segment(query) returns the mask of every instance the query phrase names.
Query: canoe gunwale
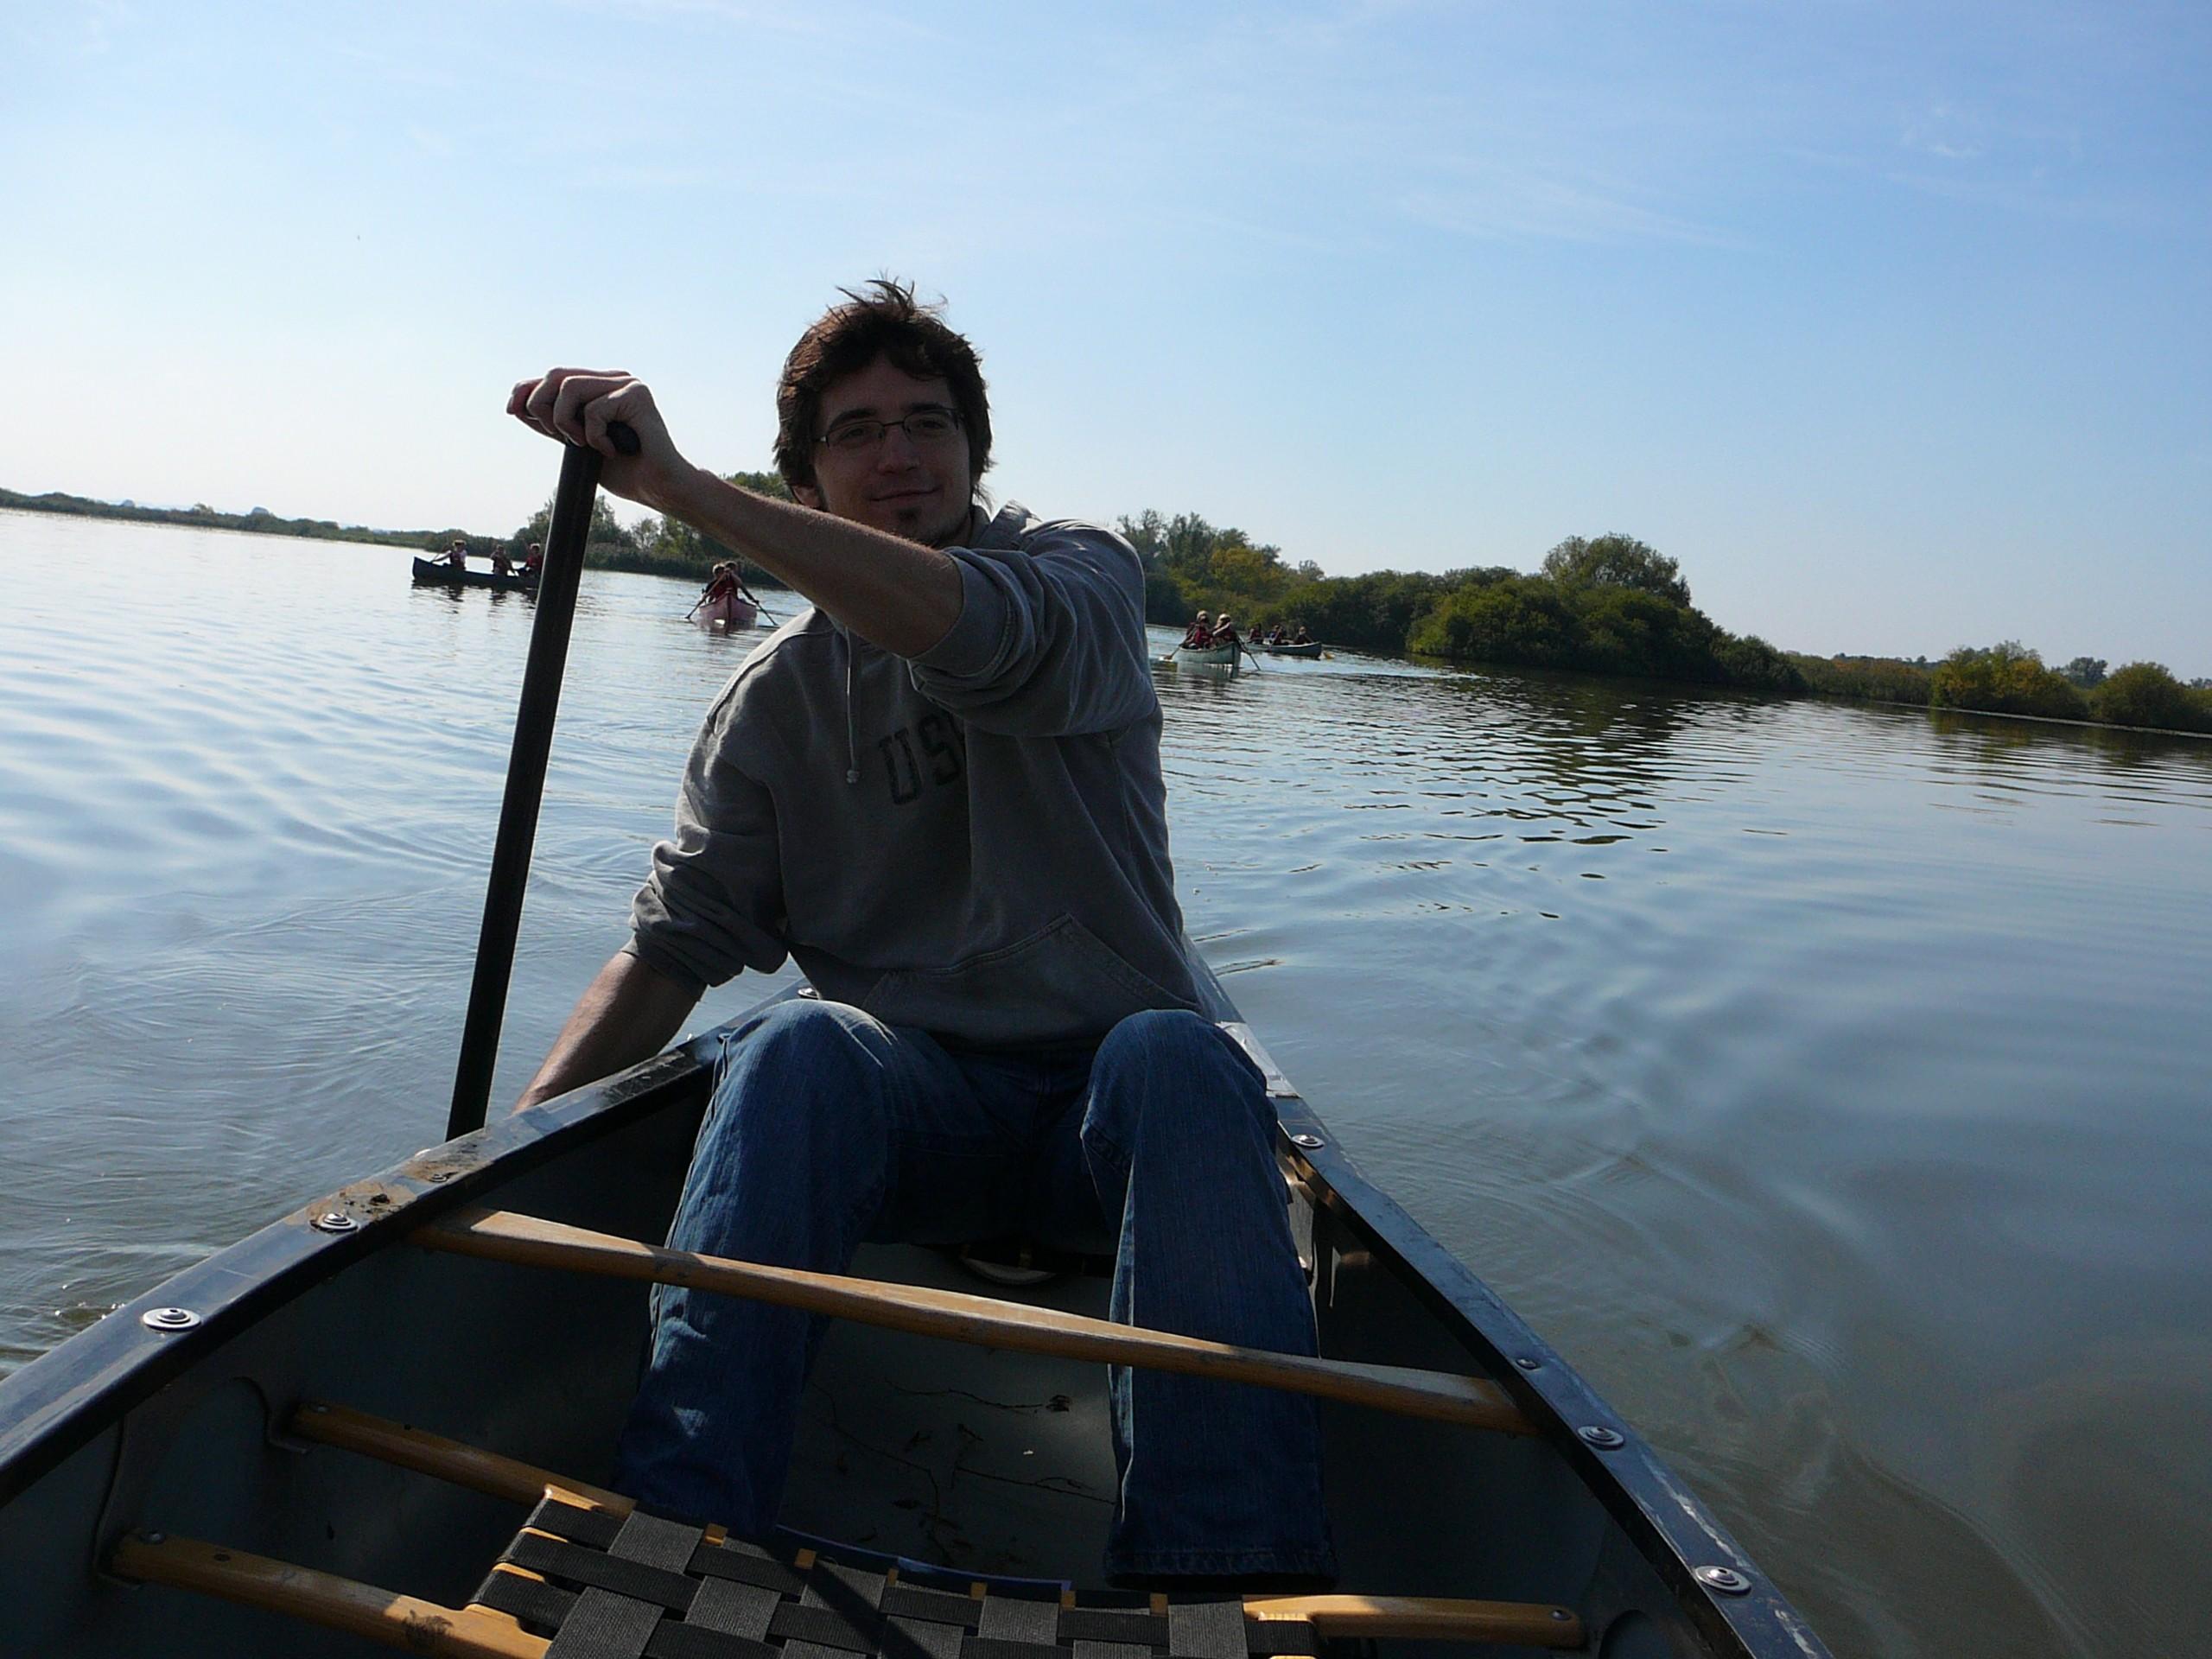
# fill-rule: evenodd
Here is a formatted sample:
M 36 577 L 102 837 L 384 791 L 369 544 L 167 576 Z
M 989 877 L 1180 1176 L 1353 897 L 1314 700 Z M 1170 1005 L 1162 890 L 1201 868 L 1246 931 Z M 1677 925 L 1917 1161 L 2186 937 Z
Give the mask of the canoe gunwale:
M 1300 1098 L 1278 1098 L 1282 1146 L 1320 1211 L 1393 1270 L 1421 1304 L 1489 1366 L 1493 1376 L 1653 1566 L 1715 1650 L 1758 1659 L 1827 1655 L 1827 1649 L 1780 1591 L 1628 1421 L 1618 1416 L 1573 1368 L 1480 1279 L 1436 1241 L 1391 1196 L 1372 1185 L 1337 1147 L 1328 1128 Z M 1751 1584 L 1750 1592 L 1724 1599 L 1694 1576 L 1697 1567 L 1730 1567 Z M 1584 1427 L 1608 1429 L 1621 1437 L 1619 1446 L 1600 1451 L 1577 1433 Z
M 483 1201 L 501 1184 L 703 1092 L 731 1021 L 623 1073 L 436 1147 L 296 1210 L 135 1300 L 0 1382 L 0 1506 L 7 1503 L 255 1324 L 369 1254 L 399 1242 L 423 1224 Z M 1504 1302 L 1344 1156 L 1328 1126 L 1271 1064 L 1264 1064 L 1281 1125 L 1278 1146 L 1332 1229 L 1369 1251 L 1490 1371 L 1658 1574 L 1713 1652 L 1758 1659 L 1825 1655 L 1827 1650 L 1770 1580 L 1643 1440 Z M 1193 954 L 1208 1011 L 1259 1048 L 1203 963 Z M 188 1306 L 200 1317 L 196 1327 L 164 1335 L 144 1327 L 141 1316 L 165 1305 Z M 1697 1567 L 1729 1567 L 1750 1582 L 1748 1593 L 1723 1597 L 1694 1577 Z M 1587 1427 L 1612 1430 L 1621 1444 L 1600 1452 L 1576 1432 Z M 355 1222 L 353 1230 L 319 1230 L 315 1222 L 334 1210 Z
M 709 1031 L 624 1074 L 419 1153 L 391 1168 L 300 1207 L 133 1300 L 0 1381 L 0 1504 L 5 1504 L 122 1418 L 264 1318 L 371 1253 L 394 1243 L 425 1223 L 476 1201 L 514 1177 L 666 1108 L 707 1085 L 721 1033 Z M 190 1329 L 158 1333 L 141 1323 L 147 1313 L 171 1305 L 190 1308 L 200 1322 Z M 334 1210 L 356 1224 L 352 1230 L 322 1231 L 315 1223 Z

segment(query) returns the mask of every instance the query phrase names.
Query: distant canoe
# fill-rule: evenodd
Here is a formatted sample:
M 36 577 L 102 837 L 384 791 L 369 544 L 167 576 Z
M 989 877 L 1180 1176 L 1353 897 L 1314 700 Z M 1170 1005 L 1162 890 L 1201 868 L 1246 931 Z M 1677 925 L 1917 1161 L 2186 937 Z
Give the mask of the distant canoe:
M 1236 669 L 1239 647 L 1234 645 L 1202 648 L 1179 646 L 1173 653 L 1173 658 L 1179 665 L 1221 668 L 1233 673 Z
M 711 628 L 718 626 L 725 632 L 734 632 L 752 626 L 758 618 L 758 607 L 741 594 L 727 594 L 702 601 L 694 614 L 700 626 Z
M 1303 644 L 1255 644 L 1247 648 L 1274 655 L 1307 658 L 1318 658 L 1323 655 L 1323 645 L 1318 642 L 1309 642 Z
M 413 580 L 416 584 L 454 587 L 478 587 L 534 593 L 537 584 L 536 578 L 518 575 L 502 575 L 493 572 L 458 569 L 443 561 L 433 561 L 417 557 L 413 560 Z

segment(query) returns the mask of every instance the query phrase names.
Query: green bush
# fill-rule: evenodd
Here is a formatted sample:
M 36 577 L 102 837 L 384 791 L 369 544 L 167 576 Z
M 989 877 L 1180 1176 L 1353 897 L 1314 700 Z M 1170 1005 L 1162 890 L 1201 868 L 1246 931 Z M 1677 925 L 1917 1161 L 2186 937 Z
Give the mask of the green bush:
M 1747 689 L 1788 696 L 1802 695 L 1810 689 L 1806 677 L 1791 658 L 1758 636 L 1730 636 L 1723 633 L 1713 652 L 1729 683 Z
M 1580 641 L 1575 615 L 1557 584 L 1540 577 L 1518 577 L 1449 594 L 1421 615 L 1413 627 L 1407 645 L 1412 652 L 1464 661 L 1544 667 L 1568 666 L 1574 660 Z
M 1929 701 L 1932 671 L 1918 664 L 1900 659 L 1840 656 L 1831 658 L 1789 652 L 1789 659 L 1811 690 L 1821 695 L 1926 705 Z
M 1936 668 L 1931 677 L 1929 701 L 1933 707 L 2077 720 L 2089 718 L 2089 706 L 2080 689 L 2043 664 L 2038 653 L 2012 640 L 1983 650 L 1961 646 Z
M 2201 702 L 2163 665 L 2147 661 L 2127 664 L 2105 677 L 2090 693 L 2089 704 L 2097 719 L 2112 724 L 2174 730 L 2212 730 L 2212 721 L 2206 721 Z
M 1581 644 L 1574 664 L 1612 674 L 1708 682 L 1726 677 L 1715 653 L 1722 632 L 1700 612 L 1641 588 L 1602 585 L 1568 592 L 1568 602 L 1575 613 Z

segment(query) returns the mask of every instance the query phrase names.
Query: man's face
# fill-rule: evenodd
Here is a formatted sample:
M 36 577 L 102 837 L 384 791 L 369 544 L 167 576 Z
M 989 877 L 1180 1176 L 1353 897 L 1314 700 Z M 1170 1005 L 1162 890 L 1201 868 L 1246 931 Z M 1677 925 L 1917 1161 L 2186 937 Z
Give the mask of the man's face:
M 945 545 L 966 531 L 972 495 L 968 434 L 959 427 L 938 442 L 918 442 L 904 429 L 887 426 L 875 441 L 852 449 L 819 442 L 813 448 L 816 485 L 793 490 L 798 501 L 846 519 L 928 545 Z M 866 368 L 831 384 L 823 397 L 816 440 L 855 420 L 893 422 L 924 410 L 956 410 L 950 387 L 943 378 L 917 379 L 903 372 L 884 357 Z

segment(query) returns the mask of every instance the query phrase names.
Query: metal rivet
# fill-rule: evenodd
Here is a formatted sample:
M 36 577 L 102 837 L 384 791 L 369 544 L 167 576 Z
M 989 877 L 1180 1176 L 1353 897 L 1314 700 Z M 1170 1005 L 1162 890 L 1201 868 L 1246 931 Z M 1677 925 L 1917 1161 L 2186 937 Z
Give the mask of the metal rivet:
M 1533 1372 L 1541 1368 L 1541 1361 L 1535 1357 L 1524 1356 L 1516 1357 L 1514 1362 L 1517 1367 L 1526 1371 Z
M 1303 1149 L 1318 1149 L 1325 1144 L 1321 1137 L 1306 1132 L 1293 1134 L 1289 1138 L 1293 1144 Z
M 1625 1438 L 1618 1432 L 1605 1426 L 1592 1425 L 1579 1427 L 1576 1432 L 1580 1439 L 1594 1447 L 1606 1450 L 1618 1449 L 1625 1445 Z
M 1751 1581 L 1744 1574 L 1726 1567 L 1718 1566 L 1702 1566 L 1693 1570 L 1694 1578 L 1707 1587 L 1721 1593 L 1734 1596 L 1747 1594 L 1751 1588 Z
M 1567 1610 L 1561 1608 L 1553 1608 L 1550 1612 L 1550 1617 L 1554 1621 L 1564 1623 L 1569 1621 L 1573 1616 Z
M 348 1234 L 357 1230 L 359 1224 L 352 1217 L 338 1211 L 330 1211 L 316 1217 L 311 1224 L 315 1230 L 334 1234 Z
M 439 1171 L 432 1173 L 427 1178 L 429 1184 L 442 1184 L 450 1179 L 452 1173 L 448 1171 Z
M 165 1306 L 149 1310 L 142 1316 L 142 1323 L 145 1327 L 159 1332 L 177 1332 L 189 1329 L 200 1325 L 200 1316 L 191 1310 L 178 1306 Z

